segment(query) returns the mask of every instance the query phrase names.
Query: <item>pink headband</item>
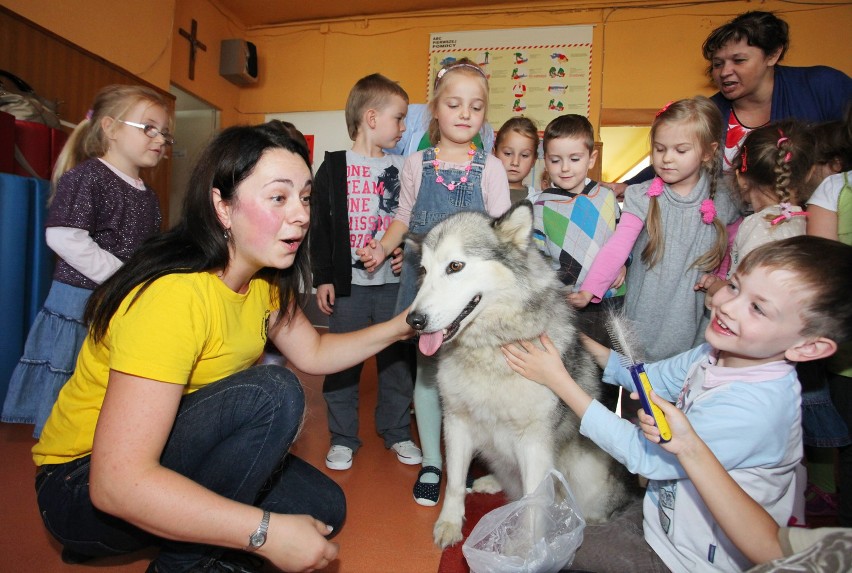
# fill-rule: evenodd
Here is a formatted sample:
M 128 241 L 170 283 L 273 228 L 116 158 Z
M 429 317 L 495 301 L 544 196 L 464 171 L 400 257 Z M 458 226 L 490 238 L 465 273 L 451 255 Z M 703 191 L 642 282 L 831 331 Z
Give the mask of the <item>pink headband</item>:
M 484 71 L 478 66 L 474 64 L 463 62 L 459 63 L 453 63 L 440 69 L 436 75 L 434 85 L 434 89 L 436 89 L 441 79 L 451 70 L 463 67 L 469 68 L 475 70 L 487 80 L 487 77 Z
M 656 112 L 655 118 L 657 118 L 669 108 L 674 102 L 674 100 L 667 102 L 657 113 Z

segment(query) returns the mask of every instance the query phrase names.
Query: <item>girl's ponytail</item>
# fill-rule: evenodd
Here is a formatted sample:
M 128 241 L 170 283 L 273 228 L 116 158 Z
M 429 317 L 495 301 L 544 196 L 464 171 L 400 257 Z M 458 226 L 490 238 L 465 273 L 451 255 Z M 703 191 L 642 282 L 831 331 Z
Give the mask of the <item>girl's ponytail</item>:
M 51 178 L 51 188 L 47 202 L 48 206 L 51 204 L 55 195 L 59 180 L 63 174 L 72 169 L 88 158 L 85 149 L 85 143 L 91 127 L 90 111 L 85 119 L 80 122 L 75 128 L 70 135 L 57 158 Z
M 660 211 L 656 194 L 649 197 L 649 206 L 645 226 L 649 238 L 648 242 L 642 252 L 641 257 L 642 261 L 649 269 L 654 267 L 662 258 L 664 251 L 664 244 Z

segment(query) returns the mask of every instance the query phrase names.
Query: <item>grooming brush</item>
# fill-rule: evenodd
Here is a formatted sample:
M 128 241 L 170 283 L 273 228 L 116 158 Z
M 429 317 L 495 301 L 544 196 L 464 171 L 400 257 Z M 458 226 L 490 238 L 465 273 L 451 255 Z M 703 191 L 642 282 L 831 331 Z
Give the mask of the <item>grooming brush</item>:
M 667 442 L 671 440 L 671 431 L 663 413 L 658 406 L 651 401 L 649 397 L 652 388 L 642 362 L 637 358 L 628 342 L 630 334 L 627 330 L 626 319 L 616 313 L 612 313 L 607 320 L 606 329 L 609 334 L 613 348 L 620 354 L 620 362 L 630 373 L 642 406 L 645 413 L 653 417 L 660 432 L 660 442 Z

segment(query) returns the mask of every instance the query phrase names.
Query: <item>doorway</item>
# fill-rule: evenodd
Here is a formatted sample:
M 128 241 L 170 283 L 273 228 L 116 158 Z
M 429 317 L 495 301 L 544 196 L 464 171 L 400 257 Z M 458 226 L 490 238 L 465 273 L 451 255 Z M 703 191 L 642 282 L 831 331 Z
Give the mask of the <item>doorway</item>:
M 176 97 L 174 130 L 176 142 L 172 149 L 171 158 L 171 192 L 169 198 L 169 228 L 179 220 L 182 210 L 182 205 L 192 169 L 200 152 L 218 131 L 219 125 L 219 110 L 189 93 L 172 84 L 169 92 Z

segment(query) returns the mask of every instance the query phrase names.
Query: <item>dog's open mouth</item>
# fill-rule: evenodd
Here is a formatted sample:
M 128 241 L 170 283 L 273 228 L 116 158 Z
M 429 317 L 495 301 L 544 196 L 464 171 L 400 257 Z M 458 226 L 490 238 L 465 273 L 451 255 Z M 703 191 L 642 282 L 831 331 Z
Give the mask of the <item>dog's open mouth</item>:
M 457 333 L 460 327 L 461 322 L 470 314 L 479 303 L 482 296 L 478 294 L 472 298 L 455 320 L 447 327 L 438 331 L 420 334 L 418 343 L 420 351 L 427 356 L 433 355 L 440 347 L 445 342 L 453 338 Z

